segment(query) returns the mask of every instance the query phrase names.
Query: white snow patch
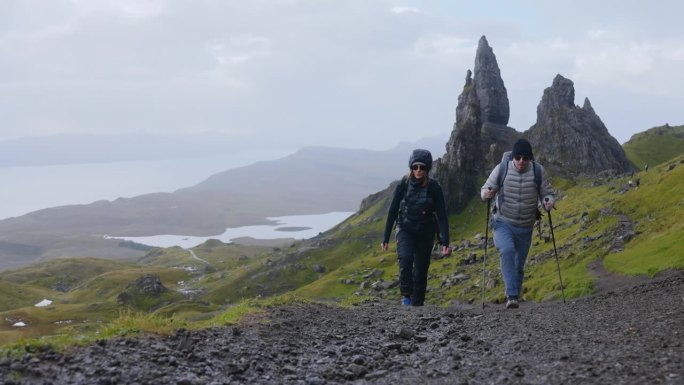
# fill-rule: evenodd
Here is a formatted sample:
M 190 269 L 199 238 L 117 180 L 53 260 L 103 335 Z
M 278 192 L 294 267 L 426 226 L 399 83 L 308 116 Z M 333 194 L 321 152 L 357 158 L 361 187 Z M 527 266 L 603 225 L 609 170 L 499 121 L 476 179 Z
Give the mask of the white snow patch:
M 38 307 L 44 307 L 48 306 L 52 304 L 52 301 L 47 299 L 44 299 L 38 303 L 33 306 Z

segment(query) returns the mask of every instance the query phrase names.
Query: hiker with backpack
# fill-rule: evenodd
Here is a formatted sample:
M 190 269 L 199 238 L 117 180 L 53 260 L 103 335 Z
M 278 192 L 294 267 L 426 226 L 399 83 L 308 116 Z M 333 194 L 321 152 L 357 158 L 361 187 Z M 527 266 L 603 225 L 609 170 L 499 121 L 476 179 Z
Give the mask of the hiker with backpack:
M 432 156 L 429 151 L 422 149 L 417 149 L 412 152 L 408 163 L 410 170 L 409 174 L 403 177 L 395 190 L 388 214 L 381 249 L 387 251 L 391 232 L 396 220 L 396 237 L 399 268 L 400 289 L 403 305 L 423 306 L 427 287 L 427 278 L 431 252 L 438 231 L 442 255 L 450 255 L 448 220 L 443 192 L 441 187 L 437 181 L 429 178 L 429 172 L 432 165 Z
M 540 217 L 539 206 L 550 212 L 554 205 L 554 197 L 549 178 L 545 175 L 543 167 L 534 160 L 531 144 L 526 139 L 519 139 L 514 145 L 512 151 L 504 153 L 501 163 L 494 168 L 481 189 L 481 198 L 485 201 L 496 197 L 492 222 L 494 233 L 494 243 L 500 253 L 500 266 L 505 286 L 506 308 L 518 308 L 524 275 L 524 267 L 532 239 L 534 224 Z

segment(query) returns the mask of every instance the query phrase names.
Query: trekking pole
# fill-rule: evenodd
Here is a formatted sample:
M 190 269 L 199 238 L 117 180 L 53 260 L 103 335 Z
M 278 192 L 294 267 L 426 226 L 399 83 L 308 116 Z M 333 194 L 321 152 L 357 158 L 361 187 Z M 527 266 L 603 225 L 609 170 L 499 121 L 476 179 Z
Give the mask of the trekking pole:
M 557 252 L 555 238 L 554 234 L 553 229 L 551 214 L 551 210 L 548 210 L 549 224 L 550 229 L 552 237 L 553 245 L 554 252 L 557 265 L 558 272 L 562 295 L 563 303 L 566 303 L 565 299 L 563 282 L 562 280 L 560 267 L 559 258 Z M 545 201 L 548 202 L 549 198 L 545 198 Z
M 482 292 L 482 308 L 484 312 L 485 304 L 484 302 L 485 298 L 486 276 L 485 274 L 486 266 L 487 251 L 488 243 L 488 230 L 489 218 L 491 202 L 491 197 L 487 201 L 486 224 L 485 246 L 483 262 L 483 269 Z M 491 191 L 491 187 L 487 188 Z

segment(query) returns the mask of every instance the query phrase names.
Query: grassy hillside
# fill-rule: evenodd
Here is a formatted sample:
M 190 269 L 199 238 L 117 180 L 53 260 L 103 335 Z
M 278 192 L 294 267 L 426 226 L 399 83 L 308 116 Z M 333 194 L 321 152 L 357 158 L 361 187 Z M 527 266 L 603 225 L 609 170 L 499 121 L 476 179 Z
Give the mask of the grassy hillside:
M 209 240 L 191 252 L 177 247 L 151 250 L 137 263 L 126 263 L 94 258 L 77 258 L 52 260 L 16 270 L 0 272 L 0 319 L 4 320 L 0 325 L 0 344 L 30 337 L 60 333 L 80 333 L 97 330 L 127 314 L 129 319 L 131 314 L 146 313 L 183 320 L 195 321 L 210 318 L 227 304 L 248 296 L 225 287 L 243 272 L 262 265 L 274 252 L 272 248 L 252 246 L 227 245 L 215 240 Z M 146 275 L 153 275 L 159 278 L 167 291 L 158 296 L 143 294 L 135 284 L 137 280 Z M 38 308 L 33 305 L 46 298 L 53 302 L 50 306 Z M 29 326 L 17 327 L 11 326 L 20 320 Z M 128 297 L 120 297 L 125 292 Z M 122 298 L 129 299 L 124 304 Z
M 25 284 L 47 288 L 60 291 L 67 291 L 76 286 L 85 280 L 104 273 L 110 271 L 123 269 L 133 264 L 117 261 L 104 259 L 90 258 L 60 258 L 31 266 L 19 270 L 5 271 L 0 273 L 0 279 L 19 284 Z
M 9 282 L 0 277 L 0 312 L 11 309 L 32 305 L 39 302 L 44 298 L 52 296 L 54 292 L 53 290 L 37 287 Z
M 665 268 L 675 267 L 684 269 L 684 154 L 639 174 L 641 181 L 639 189 L 631 191 L 616 202 L 616 209 L 630 217 L 636 219 L 635 228 L 638 237 L 626 244 L 624 252 L 617 254 L 611 254 L 606 257 L 606 266 L 613 271 L 631 275 L 647 273 L 652 275 Z
M 638 170 L 643 170 L 647 164 L 651 166 L 655 166 L 678 156 L 684 154 L 684 126 L 667 126 L 655 127 L 643 132 L 633 135 L 628 142 L 623 145 L 626 154 L 630 160 L 634 163 Z
M 46 289 L 28 284 L 14 284 L 12 289 L 24 294 L 21 301 L 15 306 L 6 302 L 0 314 L 0 319 L 7 321 L 0 324 L 0 343 L 38 335 L 53 334 L 66 327 L 77 330 L 92 330 L 117 318 L 120 312 L 129 308 L 133 310 L 144 310 L 154 307 L 160 308 L 168 302 L 177 302 L 183 300 L 183 296 L 177 293 L 178 282 L 191 278 L 191 273 L 182 269 L 135 267 L 127 266 L 121 269 L 107 272 L 90 277 L 67 292 Z M 164 285 L 173 290 L 157 298 L 140 294 L 134 298 L 131 306 L 123 306 L 118 303 L 118 296 L 139 278 L 146 274 L 154 274 L 160 277 Z M 80 267 L 95 270 L 102 261 L 95 259 L 78 259 Z M 34 307 L 43 299 L 49 299 L 53 303 L 46 307 Z M 12 325 L 19 321 L 29 325 L 21 328 Z M 30 278 L 28 273 L 23 274 L 30 281 L 41 281 L 40 279 Z M 38 271 L 44 270 L 38 265 L 28 269 Z M 66 261 L 67 265 L 74 261 Z

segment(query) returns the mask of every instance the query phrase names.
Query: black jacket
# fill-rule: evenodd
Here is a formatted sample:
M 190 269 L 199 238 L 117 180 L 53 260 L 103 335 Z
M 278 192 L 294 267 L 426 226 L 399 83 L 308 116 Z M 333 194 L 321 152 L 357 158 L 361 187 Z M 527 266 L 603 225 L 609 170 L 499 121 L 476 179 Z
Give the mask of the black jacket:
M 440 232 L 441 243 L 444 247 L 449 245 L 449 235 L 448 218 L 446 212 L 444 197 L 441 187 L 436 180 L 430 179 L 427 186 L 420 186 L 417 188 L 429 189 L 428 193 L 432 196 L 432 200 L 434 205 L 433 212 L 436 213 L 438 227 Z M 404 188 L 409 189 L 408 184 L 412 182 L 403 179 L 395 189 L 392 201 L 389 209 L 383 237 L 383 242 L 388 244 L 394 224 L 398 218 L 400 206 L 405 194 Z M 435 228 L 428 227 L 424 228 L 426 232 L 433 232 Z

